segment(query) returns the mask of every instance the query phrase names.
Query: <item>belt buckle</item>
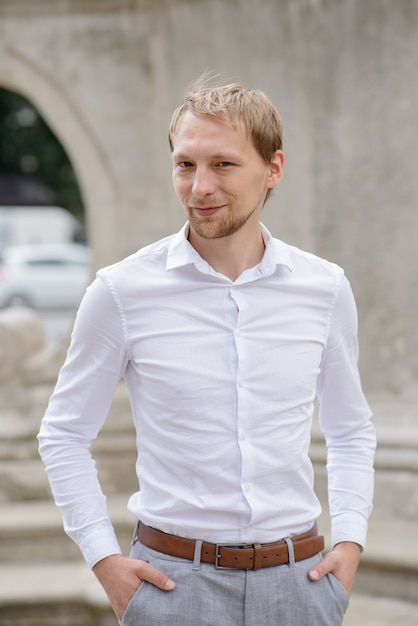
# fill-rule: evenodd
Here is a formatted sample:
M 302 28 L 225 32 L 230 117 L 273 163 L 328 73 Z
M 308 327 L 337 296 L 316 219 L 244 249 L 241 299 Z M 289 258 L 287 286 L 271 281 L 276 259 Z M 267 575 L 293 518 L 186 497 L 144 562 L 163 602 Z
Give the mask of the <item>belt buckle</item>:
M 220 570 L 232 570 L 237 568 L 230 567 L 219 565 L 219 559 L 223 556 L 219 554 L 219 549 L 224 547 L 228 548 L 239 548 L 250 547 L 254 544 L 249 544 L 245 542 L 241 543 L 237 542 L 230 543 L 219 543 L 215 544 L 215 560 L 214 565 L 215 569 Z

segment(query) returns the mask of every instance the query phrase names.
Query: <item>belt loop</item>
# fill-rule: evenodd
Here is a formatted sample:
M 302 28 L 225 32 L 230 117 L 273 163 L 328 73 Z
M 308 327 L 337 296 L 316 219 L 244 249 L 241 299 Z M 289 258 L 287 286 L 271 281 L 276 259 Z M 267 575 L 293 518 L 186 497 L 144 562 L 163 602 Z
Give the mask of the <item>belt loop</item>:
M 254 554 L 253 569 L 256 570 L 260 569 L 262 565 L 261 551 L 261 547 L 260 543 L 254 543 Z
M 137 533 L 138 535 L 138 529 L 140 522 L 139 520 L 135 526 L 135 527 L 131 543 L 132 547 L 133 546 L 139 541 L 138 538 Z
M 199 571 L 200 567 L 201 556 L 201 552 L 203 541 L 201 540 L 195 540 L 194 556 L 192 570 L 195 571 Z
M 295 561 L 294 546 L 292 541 L 289 537 L 284 539 L 287 545 L 288 549 L 289 560 L 289 564 L 292 568 L 295 564 Z

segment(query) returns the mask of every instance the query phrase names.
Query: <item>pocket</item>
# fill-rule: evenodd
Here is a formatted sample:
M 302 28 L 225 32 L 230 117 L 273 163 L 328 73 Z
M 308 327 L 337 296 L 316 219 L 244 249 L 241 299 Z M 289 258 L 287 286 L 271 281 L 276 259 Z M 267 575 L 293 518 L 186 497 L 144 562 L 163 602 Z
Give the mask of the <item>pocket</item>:
M 145 583 L 141 582 L 138 587 L 129 601 L 127 606 L 125 610 L 119 623 L 122 626 L 128 626 L 129 624 L 128 620 L 130 611 L 133 605 L 136 604 L 137 597 L 142 589 L 144 584 Z M 136 621 L 133 621 L 132 624 L 137 624 L 138 622 L 136 617 Z
M 349 602 L 349 597 L 345 588 L 341 582 L 336 578 L 334 574 L 330 573 L 327 575 L 330 582 L 332 588 L 337 598 L 341 603 L 344 612 L 347 610 Z
M 122 616 L 121 620 L 118 621 L 120 625 L 128 626 L 127 618 L 128 614 L 134 603 L 136 604 L 136 600 L 138 595 L 142 588 L 144 583 L 140 581 L 140 583 L 136 590 L 129 601 Z M 129 558 L 140 560 L 141 559 L 147 561 L 147 557 L 143 557 L 144 547 L 138 542 L 134 542 L 131 547 Z

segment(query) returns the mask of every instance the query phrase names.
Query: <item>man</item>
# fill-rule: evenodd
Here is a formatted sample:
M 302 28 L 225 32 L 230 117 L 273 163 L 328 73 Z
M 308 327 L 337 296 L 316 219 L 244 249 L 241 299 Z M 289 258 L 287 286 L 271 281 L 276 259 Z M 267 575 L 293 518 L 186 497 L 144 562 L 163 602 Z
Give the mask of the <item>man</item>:
M 197 84 L 173 115 L 169 135 L 173 161 L 173 184 L 188 221 L 182 230 L 101 271 L 87 291 L 77 315 L 70 349 L 40 430 L 40 448 L 55 498 L 63 513 L 65 530 L 77 543 L 107 593 L 120 623 L 125 625 L 238 626 L 334 626 L 341 624 L 365 539 L 373 489 L 374 431 L 359 379 L 356 309 L 349 283 L 339 267 L 274 239 L 260 222 L 263 204 L 283 177 L 282 127 L 278 112 L 264 94 L 234 84 L 218 87 Z M 119 378 L 126 380 L 137 432 L 139 491 L 130 498 L 129 508 L 138 521 L 130 558 L 121 555 L 88 448 L 105 420 Z M 313 489 L 313 470 L 308 454 L 313 405 L 316 394 L 321 404 L 320 422 L 327 441 L 333 549 L 322 559 L 323 541 L 315 529 L 320 506 Z

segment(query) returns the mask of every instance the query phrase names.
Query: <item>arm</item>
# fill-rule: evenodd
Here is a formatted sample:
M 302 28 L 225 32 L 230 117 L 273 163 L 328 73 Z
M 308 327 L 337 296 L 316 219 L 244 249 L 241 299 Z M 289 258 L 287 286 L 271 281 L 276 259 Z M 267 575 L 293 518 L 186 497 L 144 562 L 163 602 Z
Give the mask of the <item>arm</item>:
M 313 581 L 332 571 L 350 594 L 361 551 L 365 546 L 368 520 L 372 507 L 374 473 L 373 466 L 376 438 L 369 407 L 362 391 L 358 367 L 357 312 L 350 285 L 347 280 L 343 278 L 330 323 L 328 340 L 318 381 L 318 397 L 320 401 L 320 424 L 326 438 L 329 500 L 333 549 L 310 575 Z
M 66 361 L 60 372 L 56 386 L 43 419 L 39 435 L 39 450 L 46 469 L 56 504 L 60 507 L 63 516 L 65 532 L 77 543 L 90 567 L 109 554 L 120 553 L 120 548 L 110 521 L 104 496 L 98 480 L 95 464 L 89 449 L 92 441 L 97 435 L 107 416 L 116 387 L 126 367 L 127 357 L 121 321 L 114 301 L 102 279 L 97 279 L 89 288 L 79 308 Z
M 41 456 L 44 462 L 55 500 L 62 512 L 65 531 L 79 546 L 87 562 L 106 591 L 116 615 L 120 619 L 136 589 L 145 580 L 168 592 L 176 585 L 167 576 L 143 561 L 123 557 L 107 510 L 106 499 L 102 492 L 98 479 L 94 461 L 89 450 L 92 441 L 97 435 L 107 416 L 117 385 L 125 370 L 128 360 L 123 325 L 117 305 L 106 286 L 101 279 L 96 279 L 87 292 L 78 312 L 66 361 L 61 371 L 38 435 Z

